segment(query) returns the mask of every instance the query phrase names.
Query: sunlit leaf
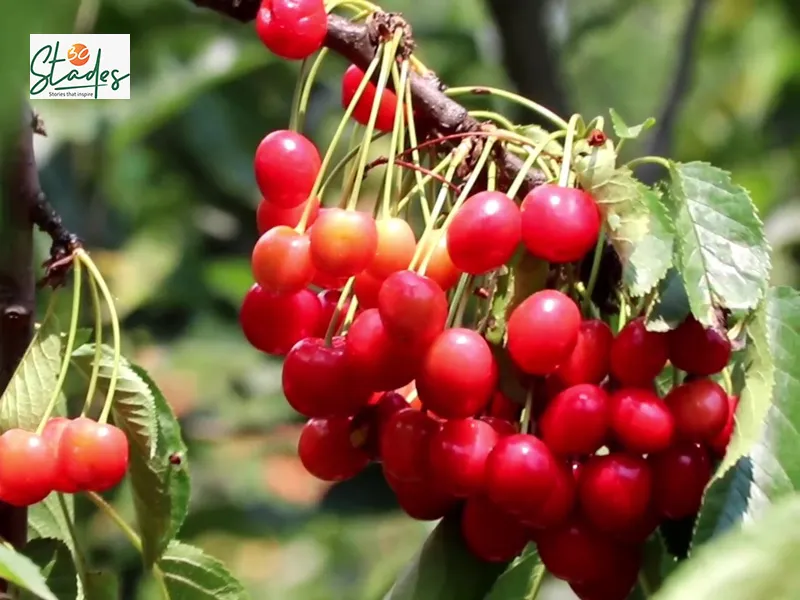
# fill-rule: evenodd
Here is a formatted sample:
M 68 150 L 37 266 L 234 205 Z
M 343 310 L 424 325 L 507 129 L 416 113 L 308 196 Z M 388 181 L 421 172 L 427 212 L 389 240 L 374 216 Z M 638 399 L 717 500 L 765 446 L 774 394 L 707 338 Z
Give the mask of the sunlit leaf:
M 171 600 L 246 600 L 251 598 L 240 582 L 235 579 L 220 561 L 206 554 L 199 549 L 183 543 L 172 542 L 159 562 L 159 567 L 163 574 L 166 587 L 169 592 Z

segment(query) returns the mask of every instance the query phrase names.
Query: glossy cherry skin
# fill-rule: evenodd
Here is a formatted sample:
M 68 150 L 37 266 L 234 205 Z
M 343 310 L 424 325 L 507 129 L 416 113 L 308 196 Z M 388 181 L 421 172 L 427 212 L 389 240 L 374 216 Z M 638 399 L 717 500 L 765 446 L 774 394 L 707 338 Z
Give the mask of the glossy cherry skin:
M 327 31 L 327 16 L 323 0 L 263 0 L 256 16 L 256 32 L 263 43 L 274 54 L 282 58 L 292 60 L 303 60 L 321 48 Z
M 373 391 L 389 391 L 402 387 L 415 379 L 423 358 L 423 350 L 392 338 L 386 330 L 377 309 L 372 308 L 363 312 L 354 320 L 347 333 L 345 347 L 345 354 L 353 373 L 357 373 L 366 387 Z
M 589 319 L 581 323 L 575 348 L 567 359 L 559 365 L 553 375 L 564 388 L 584 383 L 595 384 L 600 384 L 608 374 L 610 369 L 610 357 L 611 347 L 614 337 L 610 328 L 605 322 L 595 319 Z
M 551 184 L 545 184 L 530 191 L 523 200 L 521 207 L 521 234 L 523 242 L 531 254 L 553 263 L 567 263 L 579 260 L 595 247 L 599 235 L 601 220 L 597 206 L 594 200 L 587 192 L 573 188 L 566 188 Z
M 673 388 L 665 398 L 664 401 L 671 411 L 674 417 L 676 431 L 680 437 L 689 441 L 700 442 L 708 442 L 714 439 L 725 427 L 729 413 L 729 406 L 728 395 L 722 387 L 710 379 L 699 378 Z
M 259 235 L 262 235 L 271 229 L 278 226 L 286 226 L 294 229 L 299 223 L 309 201 L 313 204 L 306 225 L 309 228 L 317 218 L 319 211 L 319 200 L 315 198 L 292 208 L 284 208 L 263 199 L 258 205 L 256 214 L 257 218 L 257 226 Z
M 278 207 L 293 208 L 303 204 L 308 200 L 321 166 L 321 160 L 317 148 L 310 140 L 299 133 L 287 130 L 278 130 L 270 133 L 260 143 L 255 152 L 255 175 L 258 186 L 265 200 Z
M 578 496 L 581 510 L 589 523 L 599 531 L 614 533 L 618 530 L 632 527 L 646 515 L 652 494 L 653 478 L 650 466 L 644 458 L 620 453 L 612 453 L 602 456 L 594 456 L 587 461 L 582 470 L 578 484 Z
M 380 441 L 386 426 L 394 414 L 409 407 L 407 400 L 399 393 L 393 391 L 380 394 L 375 402 L 370 401 L 368 405 L 361 408 L 355 416 L 353 422 L 353 428 L 357 431 L 362 431 L 364 439 L 364 449 L 373 460 L 380 460 Z
M 431 279 L 411 271 L 406 270 L 394 273 L 384 280 L 378 295 L 378 308 L 382 321 L 391 335 L 399 340 L 424 346 L 431 343 L 444 329 L 448 312 L 448 301 L 442 289 Z
M 454 264 L 447 249 L 447 239 L 442 230 L 437 228 L 423 235 L 419 242 L 421 255 L 427 262 L 425 275 L 436 282 L 445 292 L 451 289 L 457 284 L 462 273 Z
M 325 337 L 327 331 L 334 317 L 336 307 L 341 297 L 341 293 L 337 290 L 326 289 L 322 291 L 317 295 L 321 308 L 321 313 L 316 332 L 314 333 L 314 337 Z M 350 301 L 348 300 L 343 305 L 337 318 L 335 327 L 336 333 L 340 330 L 350 306 Z
M 70 419 L 59 417 L 49 419 L 42 432 L 42 437 L 44 441 L 50 445 L 53 450 L 56 461 L 61 437 L 65 428 L 70 424 Z M 79 486 L 67 476 L 65 472 L 56 469 L 53 485 L 53 491 L 70 494 L 74 494 L 80 490 Z
M 553 456 L 545 444 L 533 436 L 526 434 L 516 434 L 501 438 L 487 458 L 486 469 L 486 489 L 488 498 L 498 506 L 521 519 L 536 519 L 539 511 L 551 492 L 552 482 L 557 476 L 557 464 Z
M 443 418 L 450 419 L 466 418 L 475 415 L 487 405 L 498 382 L 498 368 L 493 354 L 486 340 L 476 332 L 465 328 L 452 328 L 444 331 L 434 340 L 425 354 L 416 379 L 416 384 L 419 397 L 425 407 Z
M 348 417 L 310 419 L 305 425 L 301 432 L 298 443 L 298 455 L 305 469 L 313 476 L 324 481 L 336 482 L 352 478 L 364 469 L 371 459 L 365 450 L 354 443 L 352 418 Z
M 576 304 L 567 296 L 555 290 L 542 290 L 528 297 L 513 310 L 507 324 L 508 350 L 511 357 L 520 369 L 526 373 L 534 375 L 546 375 L 551 373 L 563 362 L 568 359 L 576 345 L 581 322 L 580 312 Z
M 551 488 L 545 500 L 532 517 L 530 514 L 523 518 L 523 524 L 535 531 L 557 527 L 564 523 L 573 512 L 576 504 L 577 492 L 576 480 L 573 475 L 571 466 L 559 461 L 552 481 Z
M 641 564 L 640 553 L 631 552 L 627 557 L 623 557 L 617 561 L 617 568 L 605 574 L 601 579 L 585 583 L 569 583 L 570 587 L 580 600 L 627 600 L 637 580 Z
M 739 397 L 732 395 L 728 397 L 728 408 L 726 424 L 720 432 L 711 440 L 708 443 L 709 448 L 719 457 L 724 457 L 735 426 L 735 415 L 739 401 Z
M 461 517 L 461 531 L 466 545 L 472 553 L 482 560 L 489 562 L 505 562 L 511 560 L 522 552 L 528 542 L 527 532 L 516 520 L 482 495 L 471 496 L 466 502 Z
M 402 481 L 395 478 L 384 469 L 384 476 L 389 486 L 394 492 L 401 509 L 409 516 L 415 520 L 424 521 L 438 520 L 450 512 L 456 504 L 456 498 L 446 493 L 438 486 L 436 481 L 426 477 L 420 480 L 412 481 Z
M 500 438 L 497 431 L 489 424 L 480 420 L 470 418 L 446 421 L 439 431 L 432 436 L 430 443 L 429 467 L 431 476 L 447 492 L 456 497 L 467 497 L 480 491 L 484 484 L 487 456 Z
M 598 386 L 590 384 L 580 384 L 566 389 L 553 398 L 548 404 L 539 420 L 540 435 L 552 452 L 561 456 L 586 455 L 592 454 L 604 445 L 609 430 L 610 416 L 610 400 L 608 394 Z
M 695 514 L 700 508 L 705 487 L 711 477 L 712 467 L 707 451 L 701 445 L 688 442 L 681 442 L 664 451 L 647 457 L 652 467 L 654 485 L 653 490 L 654 507 L 661 516 L 673 519 L 681 519 Z
M 394 127 L 395 114 L 398 102 L 396 94 L 391 89 L 385 89 L 381 95 L 375 127 L 378 131 L 391 132 Z M 344 109 L 348 107 L 355 96 L 366 73 L 355 65 L 350 65 L 345 72 L 342 81 L 341 102 Z M 372 109 L 377 95 L 377 87 L 371 80 L 366 86 L 352 113 L 352 118 L 362 125 L 368 125 Z
M 500 191 L 484 191 L 471 196 L 457 212 L 446 232 L 448 254 L 457 268 L 467 273 L 478 275 L 498 268 L 510 260 L 521 240 L 520 224 L 521 220 L 519 208 L 510 197 Z
M 731 343 L 724 331 L 713 328 L 706 328 L 691 316 L 676 329 L 667 334 L 668 339 L 669 359 L 674 367 L 695 375 L 706 376 L 714 374 L 723 370 L 730 360 L 732 349 Z
M 377 308 L 378 304 L 378 295 L 384 280 L 375 277 L 368 272 L 370 271 L 364 271 L 356 276 L 354 280 L 353 289 L 354 294 L 358 301 L 358 306 L 364 309 Z
M 502 418 L 486 415 L 479 417 L 479 419 L 491 425 L 499 435 L 501 438 L 519 433 L 519 426 L 518 424 Z
M 614 392 L 610 398 L 610 425 L 614 437 L 628 452 L 645 454 L 664 450 L 673 442 L 675 428 L 674 418 L 665 403 L 653 392 L 640 388 L 626 388 Z
M 378 241 L 376 253 L 368 269 L 373 276 L 382 280 L 395 272 L 408 269 L 416 250 L 416 241 L 413 231 L 406 221 L 396 217 L 386 219 L 382 219 L 376 222 L 377 236 Z
M 427 477 L 429 454 L 429 446 L 431 438 L 440 429 L 440 424 L 428 414 L 412 408 L 408 408 L 395 413 L 385 425 L 380 442 L 380 454 L 382 458 L 384 471 L 396 480 L 406 482 L 420 481 Z
M 345 340 L 340 337 L 334 337 L 331 346 L 326 346 L 323 338 L 306 338 L 297 343 L 287 355 L 284 361 L 282 373 L 282 383 L 284 395 L 292 408 L 304 416 L 311 418 L 320 418 L 334 416 L 350 416 L 367 403 L 370 397 L 370 391 L 359 379 L 357 374 L 352 371 L 345 355 Z
M 57 477 L 56 451 L 45 438 L 34 433 L 18 429 L 9 429 L 0 436 L 0 499 L 11 505 L 20 507 L 27 506 L 40 502 L 53 491 Z
M 357 274 L 367 268 L 374 259 L 378 243 L 376 224 L 371 215 L 361 212 L 336 208 L 319 215 L 310 233 L 310 255 L 315 268 L 329 275 L 337 277 L 349 277 Z
M 70 480 L 81 489 L 100 492 L 113 488 L 122 480 L 127 470 L 129 457 L 129 447 L 127 438 L 121 429 L 109 424 L 101 424 L 86 418 L 81 417 L 71 421 L 62 433 L 58 449 L 58 469 L 63 471 Z
M 294 294 L 280 295 L 265 291 L 258 284 L 254 284 L 244 298 L 239 315 L 239 319 L 242 330 L 249 343 L 257 349 L 271 355 L 285 355 L 295 343 L 302 339 L 316 334 L 322 321 L 322 305 L 318 297 L 309 290 L 302 290 Z
M 625 386 L 649 386 L 666 364 L 668 356 L 667 336 L 662 333 L 646 331 L 644 318 L 638 318 L 625 325 L 614 340 L 611 346 L 610 367 L 612 375 L 621 384 Z
M 309 238 L 288 227 L 279 226 L 263 234 L 255 244 L 252 255 L 252 269 L 255 281 L 265 290 L 277 294 L 289 294 L 296 293 L 308 287 L 314 276 L 314 268 L 311 261 Z

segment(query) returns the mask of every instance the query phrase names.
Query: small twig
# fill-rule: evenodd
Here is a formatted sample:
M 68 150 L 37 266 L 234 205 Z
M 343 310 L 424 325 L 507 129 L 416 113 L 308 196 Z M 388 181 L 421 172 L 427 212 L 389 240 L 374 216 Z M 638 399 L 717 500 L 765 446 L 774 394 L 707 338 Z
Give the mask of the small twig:
M 45 274 L 38 284 L 40 288 L 46 286 L 55 288 L 64 284 L 65 277 L 71 266 L 74 252 L 83 245 L 77 236 L 66 229 L 60 216 L 50 204 L 42 191 L 38 190 L 31 202 L 30 219 L 40 230 L 48 234 L 52 241 L 49 258 L 44 262 Z
M 447 185 L 457 193 L 461 190 L 460 186 L 455 184 L 444 177 L 426 168 L 416 164 L 401 160 L 395 158 L 394 164 L 400 167 L 420 172 L 438 181 L 444 185 Z M 381 156 L 367 164 L 365 168 L 364 177 L 368 175 L 368 171 L 379 166 L 386 165 L 389 161 L 388 157 Z

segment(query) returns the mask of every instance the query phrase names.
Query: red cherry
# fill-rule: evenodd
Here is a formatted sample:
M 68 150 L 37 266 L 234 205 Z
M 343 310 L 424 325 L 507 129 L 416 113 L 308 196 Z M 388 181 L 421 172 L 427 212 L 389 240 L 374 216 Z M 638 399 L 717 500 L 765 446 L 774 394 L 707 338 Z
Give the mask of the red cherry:
M 408 269 L 416 251 L 416 240 L 413 232 L 406 220 L 395 218 L 382 219 L 376 222 L 377 234 L 377 250 L 368 270 L 374 277 L 382 280 L 395 272 Z
M 610 365 L 610 353 L 614 335 L 609 327 L 604 321 L 592 319 L 583 321 L 580 326 L 576 345 L 569 358 L 562 362 L 553 374 L 561 386 L 568 387 L 583 383 L 600 384 L 609 373 Z
M 626 600 L 629 596 L 633 587 L 636 583 L 641 565 L 640 553 L 630 553 L 630 556 L 618 561 L 618 568 L 605 574 L 602 579 L 585 583 L 569 583 L 570 587 L 580 600 Z
M 448 312 L 448 301 L 442 289 L 431 279 L 411 271 L 406 270 L 393 273 L 383 282 L 378 295 L 378 310 L 388 332 L 398 339 L 419 344 L 423 346 L 431 343 L 444 329 Z
M 298 442 L 298 455 L 305 469 L 313 476 L 324 481 L 336 482 L 352 478 L 364 469 L 370 461 L 369 456 L 364 450 L 353 443 L 352 418 L 348 417 L 310 419 L 303 427 Z
M 369 400 L 370 392 L 359 380 L 357 375 L 351 369 L 345 355 L 345 340 L 340 337 L 334 337 L 331 346 L 326 346 L 324 338 L 306 338 L 298 342 L 287 355 L 284 361 L 282 373 L 282 383 L 284 395 L 292 408 L 306 417 L 315 418 L 352 415 Z
M 533 436 L 525 434 L 514 434 L 500 439 L 488 457 L 486 467 L 486 488 L 489 499 L 501 508 L 522 519 L 530 518 L 535 519 L 542 505 L 547 499 L 551 491 L 552 483 L 557 474 L 557 463 L 544 443 Z
M 377 309 L 372 308 L 362 312 L 351 325 L 346 336 L 345 354 L 352 371 L 358 374 L 364 385 L 373 391 L 389 391 L 402 387 L 415 379 L 423 357 L 423 351 L 415 346 L 405 344 L 390 336 L 386 330 Z
M 263 43 L 271 52 L 280 57 L 291 60 L 305 59 L 321 48 L 327 33 L 327 16 L 323 0 L 263 0 L 256 16 L 256 32 Z
M 576 345 L 581 322 L 580 312 L 574 301 L 564 294 L 555 290 L 542 290 L 531 295 L 514 309 L 508 321 L 507 327 L 509 355 L 523 372 L 534 375 L 546 375 L 552 372 L 563 362 L 568 359 Z
M 440 430 L 432 436 L 430 443 L 430 476 L 447 492 L 454 496 L 466 497 L 478 492 L 482 488 L 485 477 L 486 458 L 500 437 L 498 432 L 489 424 L 479 420 L 471 419 L 453 420 L 445 422 Z
M 54 459 L 57 460 L 57 455 L 61 437 L 65 428 L 70 424 L 70 420 L 62 417 L 57 417 L 49 420 L 46 424 L 42 432 L 42 437 L 44 441 L 48 443 L 54 452 Z M 56 469 L 53 484 L 53 491 L 70 494 L 80 491 L 79 487 L 68 477 L 64 471 Z
M 353 428 L 357 430 L 363 430 L 365 437 L 364 448 L 374 460 L 380 460 L 380 442 L 387 423 L 399 411 L 409 407 L 408 401 L 399 393 L 392 391 L 376 395 L 377 399 L 361 409 L 354 418 Z
M 508 420 L 492 416 L 485 415 L 478 418 L 492 426 L 499 435 L 500 437 L 504 437 L 518 433 L 519 433 L 519 425 Z
M 500 391 L 496 390 L 493 394 L 488 409 L 487 416 L 495 417 L 507 421 L 517 421 L 521 414 L 522 406 L 510 399 Z
M 310 253 L 312 262 L 317 269 L 329 275 L 337 277 L 349 277 L 359 273 L 369 266 L 375 256 L 378 242 L 376 224 L 371 215 L 361 212 L 335 208 L 320 214 L 310 232 Z
M 722 457 L 724 456 L 731 438 L 735 424 L 735 415 L 740 397 L 731 395 L 728 399 L 727 421 L 722 431 L 707 444 L 717 456 Z
M 455 216 L 446 233 L 447 247 L 449 255 L 457 268 L 467 273 L 478 275 L 498 268 L 510 260 L 520 242 L 521 236 L 520 230 L 521 220 L 519 208 L 506 194 L 496 191 L 484 191 L 471 196 L 462 206 Z
M 578 496 L 581 509 L 586 518 L 597 530 L 612 533 L 619 529 L 629 528 L 646 516 L 652 492 L 653 478 L 649 464 L 643 458 L 619 453 L 612 453 L 602 456 L 594 456 L 587 461 L 582 470 L 578 484 Z
M 255 283 L 244 297 L 239 316 L 240 324 L 247 341 L 257 349 L 268 354 L 277 355 L 284 355 L 301 339 L 312 336 L 319 330 L 322 319 L 322 306 L 320 300 L 310 290 L 302 290 L 294 294 L 286 295 L 279 295 L 266 291 Z
M 61 478 L 56 460 L 56 451 L 45 438 L 34 433 L 18 429 L 9 429 L 0 436 L 0 498 L 7 503 L 19 507 L 35 504 L 47 497 L 54 489 L 57 478 Z
M 407 515 L 416 520 L 423 521 L 437 520 L 443 517 L 453 509 L 456 499 L 440 489 L 436 482 L 427 478 L 417 481 L 400 481 L 384 470 L 384 475 L 389 486 L 395 493 L 397 501 L 401 508 Z
M 483 496 L 472 496 L 466 501 L 461 517 L 461 530 L 466 545 L 472 553 L 482 560 L 489 562 L 505 562 L 511 560 L 523 551 L 528 542 L 528 537 L 525 530 L 516 520 Z
M 354 280 L 353 289 L 354 294 L 358 302 L 359 307 L 366 309 L 378 307 L 378 295 L 384 280 L 375 277 L 368 272 L 370 271 L 364 271 L 356 276 Z
M 646 331 L 644 318 L 640 317 L 626 324 L 614 340 L 611 346 L 610 366 L 612 374 L 619 383 L 625 386 L 649 386 L 666 364 L 668 356 L 667 336 L 662 333 Z
M 81 489 L 100 492 L 113 488 L 123 479 L 128 467 L 129 451 L 128 441 L 122 430 L 110 424 L 102 424 L 83 417 L 71 421 L 62 433 L 58 450 L 58 468 Z
M 336 307 L 341 297 L 340 291 L 328 289 L 320 292 L 317 296 L 320 302 L 321 308 L 321 314 L 318 327 L 315 336 L 324 338 L 328 328 L 334 316 Z M 349 300 L 344 303 L 338 316 L 336 326 L 337 331 L 341 328 L 350 305 Z
M 429 415 L 412 408 L 408 408 L 397 412 L 391 417 L 384 428 L 380 442 L 380 454 L 382 458 L 384 470 L 398 481 L 420 481 L 426 477 L 428 463 L 430 439 L 438 430 L 441 425 Z
M 287 130 L 278 130 L 270 133 L 260 142 L 255 154 L 255 175 L 258 186 L 265 200 L 277 207 L 293 208 L 303 204 L 308 200 L 321 167 L 321 160 L 317 148 L 310 140 L 299 133 Z
M 417 391 L 424 406 L 443 418 L 451 419 L 466 418 L 474 415 L 486 406 L 498 382 L 498 368 L 493 354 L 486 340 L 476 332 L 465 328 L 453 328 L 444 331 L 434 340 L 425 354 L 416 379 Z
M 446 237 L 441 229 L 428 231 L 420 240 L 421 255 L 427 262 L 425 275 L 436 282 L 446 292 L 457 284 L 462 273 L 453 263 L 448 251 Z
M 660 453 L 648 457 L 653 473 L 653 500 L 655 509 L 661 516 L 673 519 L 681 519 L 695 514 L 700 508 L 705 487 L 712 475 L 712 467 L 707 451 L 697 443 L 681 442 Z
M 314 268 L 311 262 L 309 238 L 288 227 L 279 226 L 262 235 L 256 243 L 252 255 L 252 270 L 256 282 L 267 291 L 279 294 L 289 294 L 301 291 L 310 284 L 314 275 Z
M 622 543 L 634 546 L 640 546 L 649 538 L 658 527 L 662 520 L 661 516 L 656 512 L 651 501 L 644 515 L 628 525 L 613 532 L 615 539 Z
M 573 188 L 567 188 L 552 184 L 546 184 L 535 188 L 528 193 L 521 204 L 521 234 L 523 242 L 531 254 L 553 263 L 567 263 L 579 260 L 596 246 L 601 224 L 600 214 L 594 199 L 585 191 Z
M 667 334 L 669 354 L 669 359 L 674 367 L 695 375 L 706 376 L 714 374 L 723 370 L 730 360 L 732 349 L 731 343 L 724 331 L 713 328 L 706 329 L 691 315 L 676 329 Z
M 693 380 L 673 388 L 664 400 L 674 416 L 676 432 L 687 441 L 704 442 L 713 440 L 725 427 L 729 412 L 729 405 L 728 396 L 724 389 L 715 382 L 709 379 L 702 378 Z
M 643 454 L 665 450 L 673 440 L 675 425 L 673 416 L 662 400 L 654 393 L 648 390 L 639 388 L 629 388 L 619 390 L 611 395 L 610 408 L 610 424 L 614 437 L 630 452 Z
M 311 284 L 322 290 L 327 290 L 340 291 L 344 286 L 349 278 L 335 277 L 320 271 L 315 271 Z
M 283 226 L 294 228 L 298 225 L 306 208 L 307 201 L 293 208 L 283 208 L 266 200 L 262 200 L 259 204 L 257 210 L 257 224 L 259 235 L 262 235 L 274 227 Z M 310 227 L 318 216 L 319 208 L 319 200 L 316 198 L 308 202 L 314 202 L 306 226 Z
M 606 392 L 598 386 L 589 384 L 581 384 L 566 389 L 549 402 L 539 422 L 541 436 L 546 445 L 556 454 L 567 456 L 592 454 L 604 445 L 609 428 L 609 398 Z
M 397 107 L 397 96 L 391 89 L 384 89 L 380 101 L 375 127 L 378 131 L 391 132 L 394 127 L 395 114 Z M 342 90 L 341 99 L 343 108 L 347 109 L 356 94 L 366 73 L 355 65 L 350 65 L 344 74 L 342 81 Z M 366 86 L 352 113 L 352 118 L 357 122 L 363 125 L 367 125 L 370 118 L 373 104 L 377 95 L 377 86 L 370 81 Z
M 524 524 L 535 530 L 546 529 L 560 526 L 572 514 L 576 501 L 576 480 L 573 475 L 571 466 L 564 463 L 558 463 L 550 491 L 543 503 L 536 512 L 535 517 L 527 516 L 524 520 Z

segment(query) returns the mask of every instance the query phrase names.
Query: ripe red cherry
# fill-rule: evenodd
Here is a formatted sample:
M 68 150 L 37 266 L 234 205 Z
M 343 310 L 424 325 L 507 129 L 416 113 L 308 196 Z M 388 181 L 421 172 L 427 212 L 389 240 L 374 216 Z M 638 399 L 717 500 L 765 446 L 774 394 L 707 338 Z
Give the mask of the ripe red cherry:
M 61 437 L 65 428 L 69 425 L 70 420 L 62 417 L 57 417 L 49 420 L 46 424 L 42 432 L 42 437 L 44 441 L 50 445 L 54 453 L 54 459 L 56 459 Z M 53 491 L 71 494 L 78 492 L 80 488 L 62 471 L 56 469 L 53 485 Z
M 395 272 L 408 269 L 416 249 L 416 240 L 412 229 L 404 219 L 395 218 L 382 219 L 376 222 L 377 234 L 377 250 L 368 270 L 375 277 L 382 280 Z
M 344 286 L 349 278 L 335 277 L 320 271 L 315 271 L 311 284 L 322 290 L 327 290 L 340 291 Z M 308 231 L 306 235 L 310 235 Z
M 380 131 L 391 132 L 394 127 L 395 114 L 397 107 L 397 96 L 391 89 L 384 89 L 380 99 L 375 128 Z M 343 109 L 347 109 L 354 97 L 365 75 L 363 71 L 355 65 L 350 65 L 343 75 L 341 99 Z M 363 125 L 367 125 L 370 118 L 373 104 L 377 95 L 377 86 L 370 81 L 366 86 L 352 113 L 352 118 L 357 122 Z
M 369 400 L 370 390 L 361 384 L 357 374 L 351 370 L 345 355 L 345 340 L 340 337 L 334 337 L 331 346 L 326 346 L 324 338 L 306 338 L 298 342 L 287 355 L 284 361 L 282 373 L 282 383 L 284 395 L 292 408 L 306 417 L 315 418 L 352 415 Z
M 278 226 L 286 226 L 294 228 L 298 225 L 306 208 L 307 202 L 292 208 L 283 208 L 266 200 L 262 200 L 258 205 L 257 210 L 257 226 L 259 234 L 262 235 L 271 229 Z M 314 203 L 305 226 L 310 227 L 318 216 L 319 208 L 319 201 L 317 198 L 308 201 Z
M 572 513 L 576 502 L 576 481 L 573 475 L 571 465 L 558 462 L 550 492 L 544 502 L 537 510 L 535 516 L 528 515 L 524 519 L 524 524 L 534 530 L 539 530 L 557 527 L 564 523 Z
M 546 184 L 529 191 L 521 205 L 521 234 L 523 243 L 533 255 L 554 263 L 565 263 L 577 261 L 594 248 L 597 242 L 601 224 L 600 214 L 593 198 L 585 191 L 573 188 L 567 188 L 552 184 Z
M 706 450 L 698 444 L 687 442 L 681 442 L 660 453 L 649 456 L 647 460 L 651 463 L 654 484 L 653 491 L 654 507 L 661 516 L 673 519 L 680 519 L 695 514 L 700 508 L 705 487 L 710 479 L 712 472 L 711 462 Z
M 545 444 L 533 436 L 525 434 L 516 434 L 501 438 L 487 458 L 486 471 L 486 489 L 488 497 L 496 505 L 523 520 L 527 518 L 535 519 L 542 505 L 547 499 L 551 491 L 553 479 L 557 477 L 557 464 L 553 456 Z
M 311 261 L 309 238 L 288 227 L 279 226 L 262 235 L 255 244 L 252 255 L 252 270 L 256 282 L 267 291 L 278 294 L 289 294 L 301 291 L 310 284 L 314 276 L 314 268 Z
M 727 420 L 723 430 L 708 443 L 708 445 L 718 457 L 724 457 L 731 438 L 735 424 L 735 415 L 739 400 L 739 396 L 728 396 L 728 405 Z
M 520 242 L 521 236 L 520 230 L 521 220 L 519 208 L 506 194 L 496 191 L 484 191 L 474 195 L 465 202 L 455 216 L 447 231 L 446 236 L 448 253 L 457 268 L 467 273 L 478 275 L 498 268 L 510 260 Z
M 352 418 L 348 417 L 310 419 L 303 427 L 298 442 L 298 455 L 305 469 L 312 475 L 320 480 L 335 482 L 352 478 L 366 467 L 370 459 L 368 454 L 354 443 L 352 428 Z
M 638 318 L 625 325 L 614 340 L 611 346 L 610 366 L 612 375 L 621 384 L 625 386 L 646 386 L 652 383 L 653 379 L 659 374 L 666 364 L 668 356 L 667 336 L 663 333 L 651 332 L 646 330 L 644 318 Z
M 309 235 L 311 260 L 315 267 L 326 274 L 338 277 L 349 277 L 359 273 L 369 266 L 375 256 L 378 242 L 376 225 L 372 216 L 366 213 L 335 208 L 320 214 Z
M 472 496 L 466 501 L 461 517 L 461 530 L 466 545 L 472 553 L 482 560 L 490 562 L 503 562 L 511 560 L 523 551 L 529 540 L 525 530 L 516 520 L 483 496 Z
M 127 471 L 129 455 L 128 441 L 121 429 L 109 424 L 102 424 L 83 417 L 71 421 L 62 433 L 58 450 L 58 469 L 63 471 L 80 489 L 98 492 L 106 491 L 119 484 Z
M 461 420 L 453 420 L 445 422 L 440 430 L 432 436 L 430 443 L 430 475 L 447 492 L 454 496 L 467 497 L 481 490 L 484 484 L 486 460 L 489 453 L 500 438 L 499 434 L 491 425 L 480 420 L 470 418 Z
M 426 413 L 411 408 L 407 408 L 397 412 L 391 417 L 384 428 L 380 442 L 380 454 L 382 458 L 384 470 L 398 481 L 422 481 L 427 475 L 429 452 L 429 446 L 431 438 L 440 427 L 439 423 Z
M 592 454 L 605 444 L 609 428 L 610 401 L 607 393 L 599 386 L 588 384 L 581 384 L 566 389 L 553 398 L 548 404 L 539 421 L 541 437 L 550 450 L 559 455 L 566 456 Z
M 308 290 L 302 290 L 294 294 L 286 295 L 279 295 L 265 291 L 258 284 L 254 284 L 244 298 L 239 315 L 240 325 L 248 342 L 257 349 L 268 354 L 281 355 L 286 353 L 301 339 L 312 336 L 319 330 L 322 319 L 322 306 L 318 297 Z
M 436 229 L 426 234 L 420 239 L 421 255 L 427 262 L 425 275 L 436 282 L 445 292 L 457 284 L 462 273 L 453 263 L 448 251 L 446 237 L 441 229 Z
M 411 271 L 406 270 L 393 273 L 383 282 L 378 295 L 378 310 L 387 330 L 393 336 L 401 340 L 417 343 L 423 346 L 432 342 L 436 336 L 444 330 L 448 312 L 448 301 L 442 289 L 431 279 Z
M 649 464 L 643 458 L 619 453 L 612 453 L 602 456 L 594 456 L 587 461 L 582 470 L 578 484 L 578 497 L 582 512 L 590 523 L 599 531 L 613 533 L 617 530 L 631 527 L 646 515 L 652 494 L 653 478 Z
M 610 410 L 610 422 L 613 435 L 629 452 L 643 454 L 665 450 L 673 440 L 675 425 L 673 416 L 662 400 L 653 392 L 640 388 L 628 388 L 616 391 L 611 395 Z
M 336 307 L 341 297 L 340 291 L 328 289 L 320 292 L 317 296 L 321 306 L 321 314 L 316 332 L 314 336 L 324 338 L 328 328 L 334 316 Z M 348 299 L 344 304 L 337 318 L 336 329 L 338 331 L 342 324 L 350 306 L 350 302 Z
M 542 290 L 531 295 L 516 307 L 509 318 L 507 326 L 509 354 L 523 372 L 534 375 L 546 375 L 552 372 L 563 362 L 568 359 L 576 346 L 581 320 L 580 312 L 574 301 L 564 294 L 555 290 Z
M 408 401 L 399 393 L 392 391 L 378 395 L 377 400 L 365 406 L 355 415 L 353 424 L 354 430 L 362 430 L 365 438 L 364 449 L 374 460 L 380 460 L 380 441 L 387 423 L 399 411 L 409 407 Z
M 724 429 L 729 413 L 729 405 L 728 396 L 724 389 L 715 382 L 709 379 L 701 378 L 683 384 L 672 389 L 664 401 L 671 411 L 674 417 L 676 431 L 681 437 L 689 441 L 700 442 L 712 441 Z
M 54 490 L 57 474 L 56 451 L 47 440 L 37 434 L 19 429 L 9 429 L 0 436 L 0 498 L 9 504 L 16 506 L 27 506 L 40 502 Z
M 711 375 L 722 371 L 730 360 L 732 348 L 731 343 L 724 331 L 712 328 L 705 329 L 694 317 L 690 316 L 676 329 L 668 333 L 668 339 L 669 359 L 674 367 L 692 374 L 703 376 Z
M 449 419 L 467 418 L 474 415 L 486 406 L 498 382 L 498 368 L 493 354 L 488 344 L 477 332 L 463 328 L 451 328 L 441 333 L 432 343 L 425 354 L 416 379 L 416 384 L 419 397 L 425 407 L 441 417 Z
M 310 140 L 299 133 L 287 130 L 278 130 L 270 133 L 260 143 L 255 152 L 255 175 L 258 186 L 265 200 L 278 207 L 293 208 L 303 204 L 308 200 L 321 167 L 321 160 L 317 148 Z
M 576 345 L 569 358 L 560 364 L 553 375 L 561 386 L 568 387 L 583 383 L 600 384 L 609 373 L 610 365 L 610 352 L 614 336 L 609 326 L 601 320 L 592 319 L 583 321 L 580 326 Z
M 401 508 L 407 515 L 416 520 L 423 521 L 439 520 L 452 510 L 456 502 L 454 497 L 441 490 L 436 481 L 426 478 L 416 481 L 400 481 L 384 470 L 384 475 L 388 485 L 395 493 L 396 498 Z
M 492 426 L 499 435 L 500 437 L 504 437 L 515 434 L 519 432 L 518 424 L 502 418 L 485 415 L 478 418 Z
M 356 276 L 354 280 L 353 289 L 354 294 L 358 302 L 359 307 L 366 309 L 378 307 L 378 295 L 384 280 L 375 277 L 368 272 L 370 271 L 364 271 Z
M 256 32 L 263 43 L 271 52 L 280 57 L 291 60 L 305 59 L 322 47 L 327 30 L 327 16 L 323 0 L 263 0 L 256 16 Z
M 602 579 L 585 583 L 569 583 L 570 587 L 580 600 L 627 600 L 637 580 L 641 564 L 640 553 L 631 552 L 617 561 L 617 568 L 605 574 Z

